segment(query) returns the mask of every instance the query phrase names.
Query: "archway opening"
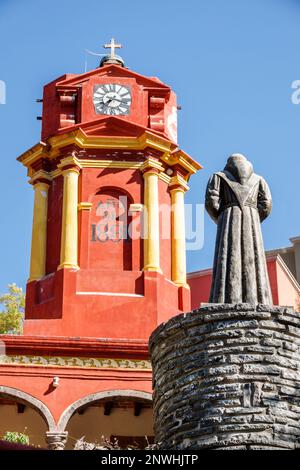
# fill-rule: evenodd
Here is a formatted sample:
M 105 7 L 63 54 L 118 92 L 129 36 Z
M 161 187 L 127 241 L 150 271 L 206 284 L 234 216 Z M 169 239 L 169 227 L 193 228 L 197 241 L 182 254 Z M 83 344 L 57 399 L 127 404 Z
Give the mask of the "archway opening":
M 7 432 L 16 433 L 21 433 L 27 435 L 29 438 L 29 444 L 38 447 L 46 448 L 45 438 L 48 427 L 45 421 L 39 412 L 28 402 L 0 393 L 0 440 L 4 437 Z
M 72 449 L 80 438 L 84 438 L 84 441 L 91 443 L 103 444 L 104 439 L 113 443 L 117 443 L 121 448 L 125 449 L 129 447 L 141 449 L 146 447 L 148 443 L 154 443 L 153 430 L 152 404 L 150 400 L 127 396 L 116 396 L 101 399 L 84 405 L 76 409 L 68 423 L 66 429 L 68 432 L 68 440 L 66 449 Z

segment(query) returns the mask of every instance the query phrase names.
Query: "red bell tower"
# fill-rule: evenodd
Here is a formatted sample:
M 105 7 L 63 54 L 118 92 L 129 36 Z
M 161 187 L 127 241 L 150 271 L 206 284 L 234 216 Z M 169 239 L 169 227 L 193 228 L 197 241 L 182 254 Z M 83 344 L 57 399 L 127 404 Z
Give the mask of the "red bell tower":
M 189 178 L 201 166 L 178 147 L 176 133 L 177 104 L 174 92 L 157 78 L 143 76 L 129 70 L 114 52 L 116 46 L 112 40 L 110 54 L 102 60 L 99 68 L 80 75 L 64 75 L 45 86 L 43 99 L 42 140 L 18 158 L 27 169 L 34 192 L 34 203 L 30 271 L 27 287 L 24 335 L 0 335 L 7 351 L 0 364 L 0 398 L 10 403 L 20 403 L 36 414 L 18 414 L 19 428 L 7 429 L 22 432 L 25 425 L 33 437 L 33 444 L 46 445 L 44 437 L 50 449 L 72 448 L 75 441 L 83 436 L 92 443 L 102 435 L 108 438 L 116 437 L 127 442 L 153 435 L 151 404 L 151 365 L 148 354 L 148 337 L 156 326 L 173 315 L 190 309 L 190 293 L 186 282 L 184 196 Z
M 115 43 L 112 52 L 102 60 L 99 68 L 80 75 L 65 75 L 45 86 L 43 100 L 42 141 L 18 158 L 28 169 L 35 193 L 30 276 L 27 284 L 25 334 L 39 334 L 147 339 L 153 329 L 171 316 L 190 308 L 189 288 L 186 282 L 184 236 L 184 195 L 190 175 L 201 167 L 177 146 L 177 109 L 175 93 L 157 78 L 142 76 L 125 68 L 122 59 L 114 54 Z

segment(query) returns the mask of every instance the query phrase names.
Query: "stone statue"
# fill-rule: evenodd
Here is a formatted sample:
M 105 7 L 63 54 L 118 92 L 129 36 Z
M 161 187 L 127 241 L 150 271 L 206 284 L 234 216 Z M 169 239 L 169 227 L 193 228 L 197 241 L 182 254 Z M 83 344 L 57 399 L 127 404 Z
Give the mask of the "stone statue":
M 210 298 L 210 303 L 248 303 L 255 304 L 259 303 L 272 305 L 272 296 L 270 288 L 260 224 L 271 212 L 272 204 L 271 194 L 268 186 L 264 179 L 254 173 L 252 164 L 242 154 L 234 154 L 228 158 L 227 163 L 223 171 L 214 174 L 210 179 L 207 186 L 205 203 L 206 209 L 211 217 L 218 225 L 214 260 L 213 277 Z

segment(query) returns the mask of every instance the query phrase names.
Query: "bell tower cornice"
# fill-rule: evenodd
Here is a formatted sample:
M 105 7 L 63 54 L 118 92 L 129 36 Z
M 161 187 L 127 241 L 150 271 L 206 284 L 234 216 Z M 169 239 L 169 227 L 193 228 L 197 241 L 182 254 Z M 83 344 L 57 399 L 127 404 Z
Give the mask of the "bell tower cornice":
M 95 165 L 95 160 L 91 161 L 89 159 L 89 151 L 96 150 L 117 150 L 126 152 L 133 151 L 145 151 L 151 148 L 159 157 L 159 165 L 163 164 L 167 167 L 180 167 L 185 180 L 188 181 L 189 177 L 201 168 L 201 165 L 194 160 L 169 140 L 153 133 L 146 129 L 130 124 L 132 136 L 112 135 L 101 135 L 89 134 L 89 129 L 84 130 L 80 128 L 51 137 L 46 142 L 40 142 L 21 155 L 18 159 L 24 166 L 28 168 L 28 173 L 31 178 L 36 172 L 36 163 L 42 160 L 53 162 L 64 154 L 64 149 L 73 147 L 79 150 L 76 157 L 70 156 L 63 158 L 72 158 L 78 167 L 88 165 L 89 160 L 91 165 Z M 115 160 L 111 158 L 112 166 L 120 167 L 127 166 L 125 162 Z M 58 171 L 61 169 L 61 159 L 56 166 Z M 118 118 L 107 118 L 115 123 Z M 84 148 L 84 155 L 79 154 Z
M 168 85 L 165 84 L 155 77 L 146 77 L 142 75 L 128 69 L 129 68 L 124 68 L 114 64 L 109 64 L 104 67 L 98 68 L 80 75 L 69 75 L 65 76 L 57 82 L 56 87 L 61 90 L 65 89 L 69 89 L 71 91 L 76 91 L 84 82 L 88 81 L 91 77 L 96 76 L 115 76 L 129 78 L 135 78 L 139 83 L 143 83 L 147 89 L 159 89 L 163 93 L 170 93 L 171 89 Z

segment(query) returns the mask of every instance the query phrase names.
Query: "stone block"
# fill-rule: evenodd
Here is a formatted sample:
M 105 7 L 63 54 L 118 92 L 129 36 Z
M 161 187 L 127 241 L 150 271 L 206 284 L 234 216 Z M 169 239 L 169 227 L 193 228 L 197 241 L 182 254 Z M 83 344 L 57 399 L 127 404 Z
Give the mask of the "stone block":
M 155 330 L 150 339 L 150 353 L 153 364 L 154 384 L 154 414 L 156 439 L 162 449 L 234 449 L 253 450 L 297 449 L 300 444 L 300 318 L 292 309 L 261 305 L 237 304 L 213 304 L 173 318 Z

